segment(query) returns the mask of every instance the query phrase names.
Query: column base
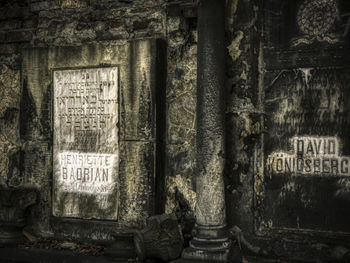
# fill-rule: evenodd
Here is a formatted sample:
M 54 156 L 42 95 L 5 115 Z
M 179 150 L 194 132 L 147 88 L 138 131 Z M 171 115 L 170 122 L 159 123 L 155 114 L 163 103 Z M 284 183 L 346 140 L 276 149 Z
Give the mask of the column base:
M 173 263 L 192 263 L 213 262 L 217 262 L 238 263 L 242 263 L 242 257 L 241 252 L 238 248 L 234 247 L 229 248 L 225 250 L 226 251 L 214 252 L 202 250 L 198 250 L 191 248 L 187 248 L 183 251 L 182 256 L 183 257 L 179 259 L 172 262 Z
M 230 247 L 226 249 L 219 251 L 212 251 L 196 249 L 189 247 L 184 250 L 182 255 L 182 259 L 185 260 L 205 261 L 205 262 L 209 261 L 210 262 L 233 262 L 233 254 Z
M 182 258 L 178 262 L 204 261 L 207 262 L 235 262 L 234 258 L 237 258 L 237 253 L 235 253 L 232 245 L 232 241 L 228 238 L 225 226 L 198 226 L 197 224 L 196 228 L 196 233 L 194 237 L 190 242 L 190 247 L 185 249 L 182 253 Z

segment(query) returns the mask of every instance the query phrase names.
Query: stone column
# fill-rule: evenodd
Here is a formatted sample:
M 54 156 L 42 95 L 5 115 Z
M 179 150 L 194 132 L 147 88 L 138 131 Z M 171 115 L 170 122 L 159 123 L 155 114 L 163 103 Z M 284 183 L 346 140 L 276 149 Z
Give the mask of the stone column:
M 224 127 L 224 116 L 225 98 L 224 94 L 225 78 L 225 0 L 200 0 L 198 6 L 198 41 L 197 60 L 198 64 L 197 77 L 197 161 L 196 187 L 197 199 L 195 214 L 196 218 L 195 236 L 190 243 L 190 248 L 184 250 L 183 254 L 183 258 L 188 259 L 197 259 L 207 261 L 217 261 L 221 262 L 229 260 L 231 243 L 227 237 L 226 224 L 224 185 L 223 177 L 225 144 Z

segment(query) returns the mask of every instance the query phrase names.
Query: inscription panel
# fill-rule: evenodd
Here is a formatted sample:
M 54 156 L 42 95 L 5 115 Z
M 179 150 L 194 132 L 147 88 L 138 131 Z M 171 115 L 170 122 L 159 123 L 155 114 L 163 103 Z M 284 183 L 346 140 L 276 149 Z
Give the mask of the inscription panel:
M 350 232 L 349 222 L 350 188 L 350 124 L 350 106 L 349 102 L 350 95 L 348 87 L 349 79 L 349 68 L 343 67 L 303 68 L 289 70 L 283 69 L 274 71 L 270 71 L 265 74 L 265 112 L 264 125 L 268 132 L 264 134 L 262 151 L 263 165 L 258 172 L 255 178 L 255 186 L 257 207 L 260 212 L 258 234 L 268 235 L 273 230 L 278 231 L 288 229 L 295 231 L 327 231 L 337 235 Z
M 118 169 L 118 67 L 99 68 L 64 70 L 57 70 L 53 72 L 54 93 L 54 195 L 53 215 L 60 216 L 107 219 L 117 219 L 117 207 L 118 191 L 117 187 Z
M 291 144 L 293 147 L 293 152 L 276 151 L 269 155 L 267 159 L 267 168 L 269 172 L 276 174 L 281 174 L 288 173 L 296 175 L 324 176 L 350 176 L 350 172 L 349 168 L 350 160 L 350 156 L 342 156 L 339 147 L 340 143 L 338 137 L 310 136 L 296 136 L 291 139 Z

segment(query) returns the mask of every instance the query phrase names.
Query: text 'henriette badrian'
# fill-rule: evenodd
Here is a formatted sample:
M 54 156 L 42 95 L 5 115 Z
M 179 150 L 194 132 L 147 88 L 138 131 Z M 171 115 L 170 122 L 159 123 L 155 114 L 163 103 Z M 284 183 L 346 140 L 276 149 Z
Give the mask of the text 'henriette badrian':
M 59 168 L 58 181 L 63 191 L 70 192 L 80 192 L 94 194 L 108 194 L 113 189 L 115 182 L 115 164 L 118 156 L 112 154 L 92 153 L 63 152 L 59 154 Z

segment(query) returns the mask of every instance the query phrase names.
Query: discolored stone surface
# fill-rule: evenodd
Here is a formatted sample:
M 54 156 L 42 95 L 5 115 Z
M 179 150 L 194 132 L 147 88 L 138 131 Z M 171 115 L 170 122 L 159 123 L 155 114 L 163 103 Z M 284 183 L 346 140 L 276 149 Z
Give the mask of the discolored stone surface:
M 19 173 L 18 159 L 21 144 L 19 136 L 19 114 L 21 93 L 20 78 L 20 71 L 12 68 L 5 64 L 2 64 L 0 71 L 0 145 L 0 185 L 6 185 L 17 186 L 24 183 Z
M 166 99 L 166 154 L 166 175 L 165 186 L 167 195 L 165 209 L 166 213 L 171 213 L 175 212 L 184 218 L 193 220 L 194 216 L 194 209 L 196 202 L 195 182 L 194 175 L 195 171 L 196 119 L 196 110 L 197 52 L 197 32 L 196 15 L 193 17 L 183 17 L 179 6 L 169 6 L 169 16 L 167 17 L 168 53 L 168 66 L 167 64 L 168 77 Z

